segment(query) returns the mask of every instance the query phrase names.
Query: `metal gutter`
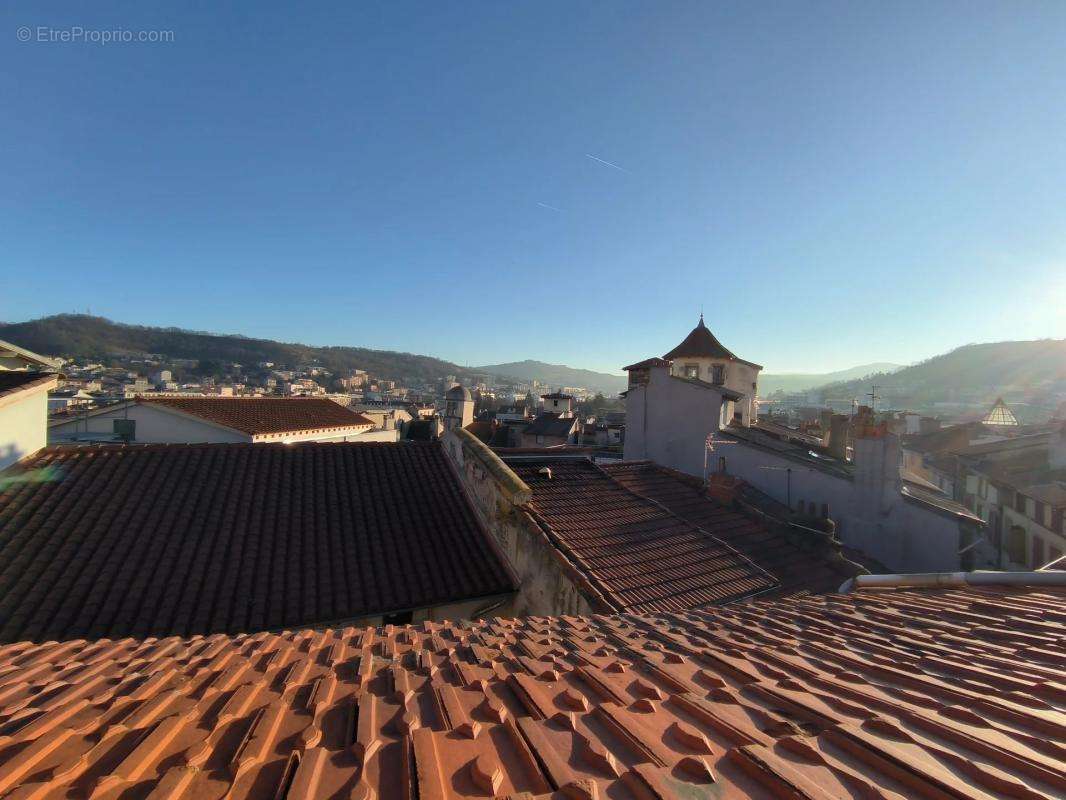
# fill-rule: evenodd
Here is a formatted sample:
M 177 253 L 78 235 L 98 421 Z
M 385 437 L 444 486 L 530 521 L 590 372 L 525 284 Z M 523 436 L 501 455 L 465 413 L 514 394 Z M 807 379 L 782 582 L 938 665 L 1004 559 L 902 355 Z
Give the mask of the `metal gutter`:
M 1066 586 L 1066 571 L 1037 571 L 1015 572 L 980 571 L 978 572 L 952 572 L 930 573 L 867 575 L 859 575 L 845 582 L 840 588 L 840 593 L 847 593 L 855 589 L 870 588 L 918 588 L 957 587 L 989 585 L 1024 586 Z

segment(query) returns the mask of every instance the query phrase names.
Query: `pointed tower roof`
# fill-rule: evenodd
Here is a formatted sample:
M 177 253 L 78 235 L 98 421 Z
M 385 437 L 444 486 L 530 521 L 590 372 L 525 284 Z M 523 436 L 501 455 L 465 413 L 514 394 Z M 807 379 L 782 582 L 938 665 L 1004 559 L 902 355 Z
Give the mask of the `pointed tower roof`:
M 711 358 L 732 360 L 750 364 L 761 369 L 761 366 L 741 359 L 721 344 L 706 326 L 701 312 L 698 324 L 679 345 L 662 357 L 666 360 L 676 360 L 682 358 Z
M 984 425 L 995 426 L 1016 426 L 1019 424 L 1016 417 L 1007 406 L 1001 397 L 999 397 L 992 408 L 982 421 Z

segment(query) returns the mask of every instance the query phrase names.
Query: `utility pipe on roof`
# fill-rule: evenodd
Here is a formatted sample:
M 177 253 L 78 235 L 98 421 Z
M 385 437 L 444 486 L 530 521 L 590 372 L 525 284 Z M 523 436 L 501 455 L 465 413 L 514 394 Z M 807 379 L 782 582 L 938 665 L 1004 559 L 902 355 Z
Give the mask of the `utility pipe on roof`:
M 978 572 L 957 572 L 867 575 L 859 575 L 845 582 L 840 588 L 840 592 L 845 593 L 857 588 L 879 588 L 912 587 L 918 588 L 955 587 L 982 585 L 1039 586 L 1066 586 L 1066 571 L 1036 571 L 1014 572 L 980 571 Z

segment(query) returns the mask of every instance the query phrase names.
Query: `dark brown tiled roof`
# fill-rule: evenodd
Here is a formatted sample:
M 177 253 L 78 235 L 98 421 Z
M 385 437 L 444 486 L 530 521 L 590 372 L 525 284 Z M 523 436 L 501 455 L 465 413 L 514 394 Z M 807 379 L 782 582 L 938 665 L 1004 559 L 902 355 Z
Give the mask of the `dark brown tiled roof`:
M 167 398 L 142 398 L 139 402 L 171 408 L 248 434 L 255 435 L 373 425 L 371 420 L 331 400 L 318 398 L 217 398 L 167 397 Z
M 671 362 L 661 358 L 654 357 L 623 367 L 623 371 L 627 371 L 657 367 L 669 367 Z
M 824 593 L 837 591 L 843 582 L 857 573 L 857 565 L 852 564 L 833 551 L 813 532 L 808 536 L 770 527 L 750 517 L 726 507 L 708 497 L 684 477 L 649 462 L 628 462 L 617 464 L 603 464 L 603 468 L 610 476 L 629 489 L 661 504 L 674 513 L 735 548 L 774 576 L 780 585 L 772 594 L 793 594 L 807 592 Z
M 509 592 L 513 583 L 468 504 L 438 443 L 247 444 L 50 447 L 22 463 L 22 470 L 54 469 L 60 473 L 58 481 L 13 483 L 0 492 L 0 641 L 240 632 L 316 624 Z
M 697 325 L 679 345 L 662 357 L 666 360 L 671 361 L 683 358 L 708 358 L 734 360 L 741 360 L 719 342 L 706 326 L 702 314 Z
M 567 437 L 571 434 L 578 423 L 578 419 L 574 417 L 563 417 L 554 412 L 541 412 L 522 432 L 522 434 Z
M 650 500 L 631 492 L 586 458 L 506 458 L 507 465 L 534 491 L 530 508 L 547 526 L 558 547 L 590 581 L 613 609 L 636 612 L 671 611 L 732 601 L 776 586 L 775 579 L 736 550 Z
M 0 398 L 37 387 L 57 382 L 57 374 L 26 371 L 0 370 Z
M 495 431 L 495 426 L 493 422 L 489 421 L 475 421 L 466 426 L 465 429 L 470 432 L 482 442 L 487 443 L 491 440 Z
M 16 798 L 161 798 L 445 800 L 492 797 L 633 799 L 704 798 L 826 799 L 1062 798 L 1066 793 L 1063 770 L 1066 592 L 1048 589 L 891 590 L 739 604 L 709 612 L 647 617 L 544 618 L 227 637 L 22 644 L 0 647 L 0 793 Z

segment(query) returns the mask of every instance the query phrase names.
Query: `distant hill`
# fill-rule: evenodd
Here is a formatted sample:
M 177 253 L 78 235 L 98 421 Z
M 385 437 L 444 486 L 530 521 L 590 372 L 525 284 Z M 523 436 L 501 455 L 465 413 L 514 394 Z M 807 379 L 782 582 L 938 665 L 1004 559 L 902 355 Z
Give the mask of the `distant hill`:
M 610 396 L 623 391 L 627 384 L 627 378 L 589 370 L 572 368 L 564 365 L 555 365 L 533 360 L 483 366 L 476 369 L 478 371 L 520 380 L 535 380 L 553 387 L 584 387 Z
M 875 362 L 837 371 L 825 373 L 765 373 L 759 376 L 759 395 L 767 396 L 780 390 L 787 393 L 804 391 L 830 383 L 862 378 L 868 375 L 891 373 L 902 368 L 902 365 L 885 362 Z
M 223 335 L 172 328 L 159 328 L 116 323 L 104 318 L 85 315 L 63 314 L 20 323 L 0 324 L 0 338 L 41 354 L 105 360 L 109 357 L 157 354 L 172 358 L 233 362 L 248 366 L 268 361 L 289 366 L 315 362 L 337 375 L 346 375 L 350 369 L 363 369 L 378 377 L 403 381 L 436 381 L 449 373 L 461 378 L 471 376 L 471 371 L 450 362 L 422 355 L 354 347 L 318 347 L 231 335 Z
M 862 398 L 876 384 L 882 398 L 878 407 L 929 409 L 936 404 L 953 403 L 961 405 L 988 406 L 1001 394 L 1009 403 L 1015 402 L 1032 407 L 1032 411 L 1022 415 L 1037 420 L 1041 409 L 1052 409 L 1058 395 L 1066 391 L 1066 338 L 967 345 L 889 374 L 881 373 L 818 387 L 824 398 Z

